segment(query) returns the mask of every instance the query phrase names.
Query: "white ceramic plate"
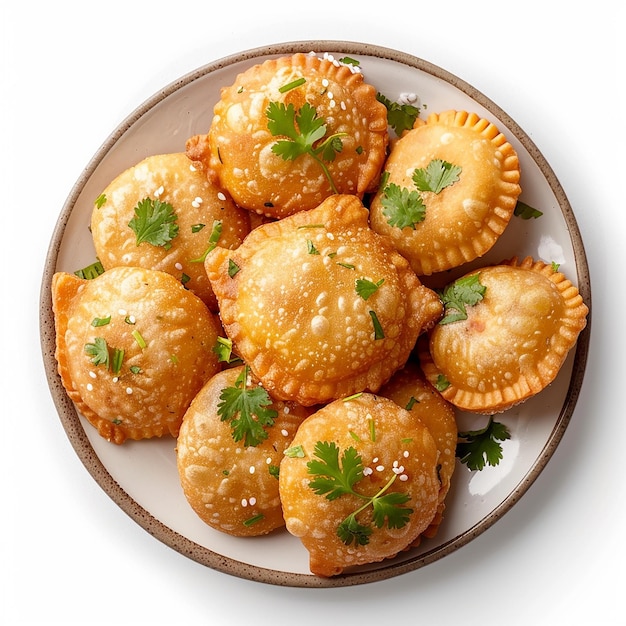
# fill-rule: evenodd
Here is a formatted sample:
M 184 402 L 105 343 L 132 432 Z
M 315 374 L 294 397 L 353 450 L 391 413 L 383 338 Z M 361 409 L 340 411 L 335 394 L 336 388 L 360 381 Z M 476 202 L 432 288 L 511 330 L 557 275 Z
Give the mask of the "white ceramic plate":
M 542 218 L 527 220 L 514 217 L 502 238 L 488 254 L 473 265 L 492 263 L 513 256 L 530 256 L 560 263 L 561 269 L 577 286 L 586 303 L 590 305 L 589 275 L 582 241 L 571 207 L 553 171 L 527 135 L 505 112 L 467 83 L 424 60 L 394 50 L 358 43 L 331 41 L 303 41 L 251 50 L 213 62 L 169 85 L 132 113 L 108 138 L 74 186 L 63 208 L 51 240 L 41 288 L 41 328 L 42 348 L 49 384 L 63 427 L 85 467 L 109 496 L 133 519 L 155 537 L 186 556 L 212 568 L 244 578 L 281 585 L 308 587 L 346 586 L 388 578 L 424 566 L 456 550 L 486 530 L 519 500 L 547 464 L 568 425 L 581 387 L 589 341 L 589 323 L 554 383 L 539 395 L 497 418 L 508 426 L 513 437 L 503 445 L 503 461 L 498 465 L 475 473 L 458 463 L 448 498 L 445 519 L 435 539 L 423 541 L 420 547 L 392 560 L 359 569 L 331 579 L 316 578 L 308 570 L 308 555 L 298 540 L 282 531 L 260 538 L 235 538 L 215 531 L 200 520 L 186 502 L 177 476 L 174 439 L 131 442 L 119 446 L 105 442 L 75 409 L 62 388 L 54 359 L 54 328 L 49 285 L 54 271 L 72 272 L 96 260 L 88 226 L 94 200 L 116 175 L 151 154 L 182 151 L 189 135 L 207 132 L 220 87 L 231 84 L 239 72 L 272 56 L 311 51 L 358 58 L 366 80 L 392 101 L 404 92 L 417 93 L 426 113 L 454 108 L 474 111 L 495 123 L 517 150 L 522 168 L 522 201 L 544 212 Z M 459 415 L 460 428 L 465 429 L 485 422 L 467 415 Z

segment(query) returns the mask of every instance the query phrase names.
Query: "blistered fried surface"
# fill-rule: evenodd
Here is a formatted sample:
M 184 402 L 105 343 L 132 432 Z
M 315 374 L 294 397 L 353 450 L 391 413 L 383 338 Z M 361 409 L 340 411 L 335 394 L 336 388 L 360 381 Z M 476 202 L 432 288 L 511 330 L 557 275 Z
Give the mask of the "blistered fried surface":
M 208 134 L 191 137 L 187 145 L 187 155 L 207 170 L 208 175 L 229 191 L 240 206 L 271 217 L 281 218 L 299 211 L 314 208 L 332 193 L 346 193 L 360 196 L 375 189 L 386 154 L 388 140 L 386 107 L 376 99 L 376 89 L 365 82 L 361 73 L 348 66 L 312 55 L 299 54 L 270 60 L 252 67 L 238 76 L 234 84 L 222 89 L 220 100 L 216 105 Z M 276 142 L 290 138 L 282 134 L 274 135 L 268 127 L 267 109 L 271 102 L 291 106 L 295 116 L 306 102 L 313 107 L 317 118 L 323 119 L 325 132 L 314 145 L 335 134 L 341 142 L 341 148 L 332 159 L 306 154 L 287 159 L 271 151 Z M 334 189 L 323 171 L 328 170 Z
M 375 391 L 406 361 L 418 335 L 433 324 L 441 312 L 441 302 L 435 293 L 421 284 L 403 257 L 397 253 L 389 241 L 373 232 L 367 224 L 367 210 L 355 196 L 332 196 L 315 209 L 257 228 L 235 252 L 218 248 L 209 254 L 205 266 L 219 303 L 222 322 L 239 353 L 274 397 L 311 405 L 365 390 Z M 358 292 L 357 281 L 363 279 L 379 286 L 367 298 Z
M 222 247 L 233 248 L 238 246 L 250 229 L 249 213 L 236 206 L 230 197 L 207 179 L 204 173 L 196 169 L 183 152 L 150 156 L 120 174 L 103 190 L 102 201 L 93 206 L 91 230 L 97 255 L 105 269 L 117 266 L 136 266 L 168 272 L 182 282 L 214 311 L 218 307 L 203 266 L 202 257 L 208 248 L 214 223 L 219 222 L 221 230 L 219 240 Z M 137 244 L 136 234 L 128 224 L 135 216 L 135 207 L 146 198 L 171 204 L 176 216 L 177 234 L 166 247 L 144 242 Z
M 205 304 L 167 273 L 131 267 L 111 268 L 95 279 L 84 280 L 67 273 L 55 273 L 52 289 L 57 341 L 56 356 L 63 385 L 79 410 L 105 439 L 121 444 L 127 439 L 141 439 L 168 435 L 176 436 L 185 411 L 200 388 L 220 367 L 212 349 L 217 339 L 217 324 Z M 99 355 L 108 354 L 109 362 L 96 363 L 87 346 L 96 346 L 99 340 L 105 344 Z M 122 357 L 118 372 L 115 365 L 116 355 Z
M 376 231 L 390 236 L 401 253 L 407 258 L 418 275 L 428 275 L 453 268 L 482 256 L 494 245 L 510 221 L 520 192 L 520 168 L 517 154 L 505 137 L 493 124 L 473 113 L 452 110 L 430 114 L 426 120 L 418 120 L 413 128 L 394 143 L 385 165 L 386 184 L 394 183 L 400 187 L 415 192 L 416 188 L 412 179 L 416 169 L 427 168 L 432 160 L 441 160 L 461 168 L 459 180 L 438 193 L 427 191 L 420 194 L 426 208 L 424 220 L 403 228 L 390 224 L 383 205 L 385 190 L 382 184 L 371 204 L 371 225 Z
M 305 420 L 298 430 L 292 446 L 302 448 L 303 456 L 285 456 L 280 467 L 280 492 L 288 531 L 300 539 L 309 552 L 311 572 L 323 576 L 336 575 L 351 567 L 380 561 L 392 557 L 409 546 L 430 523 L 436 513 L 440 484 L 437 472 L 438 452 L 433 438 L 428 430 L 415 416 L 387 398 L 363 393 L 358 399 L 338 400 L 324 407 Z M 375 495 L 395 476 L 385 493 L 396 492 L 409 495 L 409 500 L 404 505 L 412 510 L 406 525 L 391 529 L 388 524 L 371 526 L 373 531 L 366 545 L 346 544 L 337 534 L 339 525 L 363 505 L 363 498 L 348 493 L 331 500 L 315 492 L 309 485 L 313 478 L 307 465 L 314 459 L 314 450 L 317 442 L 334 442 L 340 450 L 340 457 L 346 449 L 353 448 L 360 456 L 364 470 L 363 477 L 354 485 L 357 492 L 368 497 Z M 370 506 L 357 514 L 357 522 L 366 526 L 373 524 Z
M 267 407 L 278 412 L 272 426 L 266 426 L 267 438 L 256 445 L 245 445 L 245 441 L 235 439 L 231 425 L 219 412 L 222 391 L 228 387 L 234 387 L 244 366 L 238 366 L 220 372 L 211 378 L 194 399 L 184 417 L 177 441 L 177 466 L 183 491 L 189 503 L 201 519 L 213 528 L 234 536 L 256 536 L 266 534 L 285 525 L 279 494 L 278 469 L 285 449 L 289 447 L 299 424 L 311 412 L 296 404 L 276 401 Z
M 554 270 L 551 265 L 528 257 L 519 264 L 515 261 L 477 270 L 480 282 L 486 289 L 483 299 L 467 309 L 467 319 L 434 327 L 428 341 L 420 342 L 420 361 L 427 378 L 434 385 L 445 379 L 447 386 L 441 393 L 448 401 L 465 410 L 489 414 L 503 411 L 536 394 L 553 381 L 587 321 L 588 310 L 575 286 L 560 272 Z

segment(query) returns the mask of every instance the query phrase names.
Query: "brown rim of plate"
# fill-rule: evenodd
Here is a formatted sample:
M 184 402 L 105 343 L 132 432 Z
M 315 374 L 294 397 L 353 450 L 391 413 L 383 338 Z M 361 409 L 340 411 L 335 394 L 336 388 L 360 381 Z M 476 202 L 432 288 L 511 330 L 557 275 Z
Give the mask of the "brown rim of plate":
M 51 394 L 62 424 L 73 448 L 92 477 L 117 505 L 137 523 L 161 542 L 193 560 L 215 570 L 245 579 L 282 586 L 319 588 L 350 586 L 384 580 L 419 568 L 438 560 L 470 542 L 499 520 L 526 492 L 542 471 L 561 440 L 571 418 L 581 389 L 588 352 L 591 326 L 591 291 L 589 271 L 581 235 L 569 201 L 553 170 L 531 139 L 504 111 L 475 88 L 447 71 L 420 58 L 392 49 L 366 43 L 328 40 L 312 40 L 280 43 L 256 48 L 221 58 L 181 77 L 148 99 L 126 118 L 99 149 L 75 184 L 63 207 L 53 232 L 46 258 L 40 293 L 40 332 L 44 365 Z M 502 121 L 518 139 L 538 166 L 556 197 L 571 237 L 577 273 L 578 289 L 589 309 L 588 324 L 578 337 L 570 383 L 555 426 L 535 463 L 516 487 L 489 515 L 464 532 L 431 550 L 399 562 L 379 563 L 374 570 L 345 574 L 326 579 L 312 575 L 277 571 L 247 564 L 219 554 L 192 541 L 166 526 L 131 498 L 106 470 L 90 443 L 73 404 L 69 399 L 60 381 L 56 366 L 54 321 L 51 302 L 51 282 L 65 230 L 76 201 L 86 183 L 106 154 L 131 126 L 168 96 L 204 76 L 232 64 L 269 55 L 312 51 L 372 56 L 397 62 L 420 70 L 448 83 L 470 97 Z

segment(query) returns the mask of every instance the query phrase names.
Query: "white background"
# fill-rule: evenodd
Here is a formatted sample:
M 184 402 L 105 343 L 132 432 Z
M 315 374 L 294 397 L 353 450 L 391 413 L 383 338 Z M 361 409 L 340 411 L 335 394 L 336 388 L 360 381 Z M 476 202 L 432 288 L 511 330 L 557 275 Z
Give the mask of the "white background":
M 1 240 L 1 481 L 0 623 L 7 624 L 319 624 L 492 624 L 517 625 L 625 624 L 624 596 L 624 423 L 624 257 L 625 101 L 620 85 L 624 83 L 624 6 L 597 0 L 582 9 L 570 2 L 409 2 L 265 1 L 249 7 L 235 2 L 45 2 L 11 1 L 0 8 Z M 593 314 L 590 354 L 581 396 L 565 436 L 548 466 L 517 505 L 484 534 L 450 556 L 417 571 L 378 583 L 338 589 L 281 588 L 244 580 L 207 569 L 157 541 L 118 508 L 88 474 L 71 447 L 55 411 L 44 375 L 39 344 L 38 300 L 45 255 L 60 209 L 83 168 L 115 127 L 143 101 L 180 76 L 210 62 L 239 51 L 271 43 L 314 38 L 367 42 L 401 50 L 434 63 L 467 81 L 504 109 L 529 135 L 553 167 L 572 204 L 585 244 L 592 278 Z

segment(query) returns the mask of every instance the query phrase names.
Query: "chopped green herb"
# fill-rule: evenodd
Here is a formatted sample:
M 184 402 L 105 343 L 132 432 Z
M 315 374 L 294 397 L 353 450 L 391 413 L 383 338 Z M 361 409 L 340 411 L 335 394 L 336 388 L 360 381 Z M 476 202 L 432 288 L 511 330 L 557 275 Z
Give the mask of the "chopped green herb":
M 232 278 L 240 271 L 240 267 L 231 259 L 229 259 L 228 266 L 228 274 L 230 278 Z
M 394 473 L 384 486 L 373 496 L 367 496 L 354 490 L 354 485 L 362 479 L 364 469 L 361 458 L 355 448 L 349 447 L 342 452 L 340 460 L 339 448 L 335 442 L 326 442 L 318 441 L 315 446 L 314 454 L 316 458 L 307 463 L 307 470 L 313 477 L 308 486 L 318 495 L 322 495 L 331 501 L 347 494 L 363 499 L 364 503 L 340 523 L 337 529 L 337 535 L 347 545 L 367 545 L 372 531 L 372 524 L 361 524 L 356 517 L 369 506 L 373 507 L 372 522 L 375 527 L 382 528 L 386 522 L 389 529 L 402 528 L 407 524 L 414 509 L 402 506 L 411 499 L 409 494 L 398 492 L 387 492 L 397 477 Z
M 305 102 L 296 113 L 294 105 L 277 102 L 270 102 L 266 111 L 268 122 L 268 128 L 273 136 L 283 136 L 288 138 L 279 140 L 272 146 L 272 152 L 286 160 L 294 160 L 300 156 L 306 154 L 310 155 L 320 166 L 331 187 L 333 193 L 338 193 L 325 162 L 332 162 L 343 147 L 341 138 L 346 133 L 338 133 L 326 137 L 327 127 L 324 118 L 318 117 L 316 110 L 311 104 Z
M 134 374 L 138 374 L 142 372 L 141 368 L 138 366 L 130 366 L 129 368 L 130 372 Z
M 110 358 L 108 346 L 106 340 L 100 337 L 96 337 L 93 343 L 87 343 L 85 346 L 85 352 L 91 357 L 91 361 L 95 366 L 104 365 L 107 369 L 109 368 Z
M 440 373 L 437 377 L 435 384 L 435 388 L 439 391 L 441 392 L 448 388 L 450 385 L 450 383 L 445 375 L 441 374 Z
M 190 260 L 190 262 L 195 263 L 204 263 L 205 260 L 208 254 L 216 247 L 222 232 L 222 220 L 214 220 L 211 233 L 209 238 L 208 247 L 200 257 Z
M 515 207 L 514 211 L 514 215 L 523 219 L 531 219 L 541 217 L 544 213 L 538 210 L 519 200 L 518 200 Z
M 385 279 L 381 279 L 375 283 L 367 279 L 361 278 L 356 280 L 356 291 L 359 296 L 364 300 L 368 300 L 373 294 L 377 292 L 379 288 L 383 283 Z
M 107 199 L 105 194 L 101 193 L 96 199 L 94 204 L 97 209 L 99 209 L 106 203 Z
M 419 115 L 420 111 L 418 107 L 408 104 L 400 104 L 392 101 L 382 94 L 378 92 L 377 100 L 384 104 L 387 109 L 387 119 L 388 123 L 399 137 L 404 131 L 412 129 L 415 122 Z
M 80 278 L 90 280 L 95 278 L 104 273 L 104 268 L 99 260 L 85 267 L 74 272 L 75 275 Z
M 135 330 L 131 333 L 136 342 L 142 350 L 146 348 L 147 347 L 147 343 L 138 330 Z
M 444 317 L 438 322 L 442 325 L 458 321 L 467 319 L 467 314 L 466 305 L 473 306 L 482 300 L 486 291 L 486 287 L 480 283 L 480 273 L 474 274 L 460 278 L 444 288 L 441 298 L 444 306 Z
M 461 168 L 441 159 L 431 160 L 426 168 L 421 168 L 414 171 L 412 179 L 416 187 L 420 191 L 429 191 L 438 194 L 445 188 L 452 185 L 459 180 L 459 176 L 463 168 Z
M 406 410 L 410 411 L 416 403 L 420 403 L 419 402 L 415 397 L 411 396 L 405 407 Z
M 279 465 L 269 464 L 268 466 L 268 470 L 271 476 L 272 476 L 277 479 L 279 478 L 280 470 L 280 469 Z
M 217 412 L 222 421 L 227 421 L 231 424 L 233 440 L 238 441 L 243 440 L 245 446 L 256 446 L 269 436 L 264 427 L 271 427 L 277 415 L 277 410 L 266 408 L 273 403 L 266 390 L 259 386 L 248 387 L 249 366 L 245 365 L 236 380 L 234 386 L 224 388 L 221 392 Z
M 290 458 L 304 458 L 305 454 L 304 450 L 302 445 L 297 445 L 289 448 L 284 451 L 284 455 Z
M 345 65 L 360 66 L 360 62 L 357 60 L 353 58 L 346 56 L 347 57 L 343 57 L 338 60 L 339 62 L 345 64 Z
M 120 373 L 122 366 L 125 353 L 123 349 L 114 348 L 112 351 L 111 364 L 111 369 L 114 374 L 117 375 Z
M 426 208 L 418 191 L 405 188 L 393 183 L 389 183 L 384 189 L 381 199 L 381 203 L 383 207 L 383 213 L 387 219 L 389 225 L 397 227 L 401 229 L 408 227 L 415 229 L 415 225 L 425 219 L 425 214 Z
M 559 263 L 552 261 L 551 264 L 552 271 L 555 272 L 555 273 L 559 271 L 560 265 Z
M 302 85 L 306 83 L 306 79 L 303 77 L 294 80 L 280 87 L 279 90 L 280 93 L 285 93 Z
M 202 230 L 205 226 L 205 224 L 199 223 L 191 226 L 191 231 L 192 233 L 196 233 Z
M 321 254 L 319 252 L 311 240 L 307 240 L 307 247 L 308 253 L 313 255 L 317 255 Z
M 259 514 L 245 520 L 243 523 L 244 526 L 249 527 L 263 520 L 265 516 L 263 514 Z
M 233 356 L 233 344 L 232 339 L 218 336 L 215 344 L 211 350 L 218 356 L 218 361 L 231 364 L 240 360 L 238 356 Z
M 135 232 L 137 246 L 144 242 L 167 249 L 171 248 L 171 242 L 178 234 L 179 227 L 176 223 L 177 217 L 171 204 L 162 202 L 158 199 L 153 199 L 146 197 L 138 203 L 134 210 L 135 215 L 127 225 Z
M 357 399 L 363 395 L 363 392 L 358 392 L 349 396 L 344 397 L 343 400 L 345 402 Z
M 503 457 L 501 442 L 510 439 L 511 435 L 507 427 L 503 424 L 494 420 L 492 415 L 486 427 L 477 430 L 461 432 L 458 433 L 458 441 L 456 449 L 456 456 L 471 470 L 482 470 L 486 465 L 497 466 Z
M 108 316 L 103 318 L 99 318 L 97 317 L 92 320 L 91 325 L 95 327 L 99 327 L 104 326 L 109 324 L 111 320 L 111 316 L 110 315 Z
M 381 324 L 376 314 L 373 310 L 370 310 L 369 313 L 372 319 L 373 324 L 374 328 L 374 336 L 375 340 L 384 339 L 385 335 Z

